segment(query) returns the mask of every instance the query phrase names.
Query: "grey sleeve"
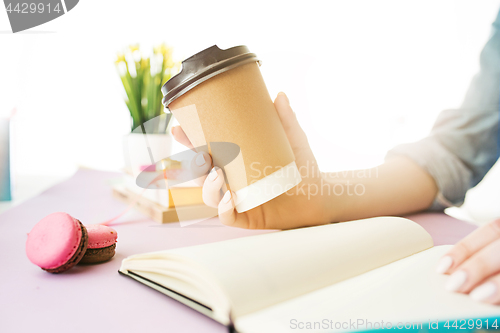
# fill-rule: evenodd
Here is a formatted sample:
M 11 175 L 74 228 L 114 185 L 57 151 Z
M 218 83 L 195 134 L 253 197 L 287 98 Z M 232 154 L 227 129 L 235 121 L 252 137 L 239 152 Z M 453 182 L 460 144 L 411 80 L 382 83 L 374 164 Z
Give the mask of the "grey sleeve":
M 477 184 L 498 159 L 500 142 L 499 129 L 500 69 L 500 11 L 493 25 L 493 30 L 490 38 L 481 53 L 480 60 L 480 72 L 474 76 L 461 107 L 441 112 L 429 136 L 417 142 L 397 146 L 388 152 L 386 159 L 399 155 L 404 155 L 412 159 L 429 173 L 436 180 L 439 192 L 431 209 L 436 210 L 452 205 L 458 205 L 463 202 L 466 191 Z

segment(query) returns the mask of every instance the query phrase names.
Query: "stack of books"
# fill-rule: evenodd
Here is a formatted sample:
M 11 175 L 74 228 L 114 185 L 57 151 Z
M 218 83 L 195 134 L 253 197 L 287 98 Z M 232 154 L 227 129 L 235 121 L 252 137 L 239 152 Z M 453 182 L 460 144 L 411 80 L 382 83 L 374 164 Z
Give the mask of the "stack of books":
M 115 197 L 129 204 L 136 202 L 135 208 L 147 215 L 154 220 L 161 223 L 178 222 L 191 220 L 208 218 L 217 216 L 217 209 L 205 205 L 202 198 L 202 187 L 198 186 L 194 181 L 188 181 L 180 183 L 179 185 L 171 186 L 180 175 L 186 172 L 181 166 L 173 163 L 168 163 L 168 168 L 162 170 L 156 166 L 144 166 L 135 177 L 132 171 L 126 169 L 122 182 L 113 186 L 113 193 Z

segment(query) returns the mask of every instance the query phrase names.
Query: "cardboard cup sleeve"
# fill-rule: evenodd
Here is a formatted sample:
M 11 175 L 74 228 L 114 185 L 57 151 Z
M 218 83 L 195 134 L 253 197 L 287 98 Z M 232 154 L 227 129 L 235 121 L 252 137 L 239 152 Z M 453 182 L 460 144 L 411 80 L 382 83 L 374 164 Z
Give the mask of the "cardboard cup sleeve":
M 241 213 L 261 205 L 286 192 L 301 182 L 301 177 L 295 161 L 294 155 L 261 74 L 258 61 L 252 61 L 217 74 L 191 88 L 171 102 L 168 107 L 178 121 L 193 145 L 211 154 L 215 166 L 221 167 L 224 171 L 229 189 L 235 193 L 236 210 Z

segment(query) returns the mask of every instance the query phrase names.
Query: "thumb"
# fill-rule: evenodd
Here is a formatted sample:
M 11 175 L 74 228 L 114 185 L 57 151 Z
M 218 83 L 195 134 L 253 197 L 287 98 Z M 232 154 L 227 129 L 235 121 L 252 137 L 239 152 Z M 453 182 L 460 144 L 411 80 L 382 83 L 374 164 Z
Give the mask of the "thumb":
M 307 151 L 312 153 L 305 133 L 298 122 L 296 115 L 292 109 L 289 103 L 288 97 L 281 91 L 277 96 L 274 103 L 276 109 L 288 139 L 293 150 L 295 154 L 299 152 Z

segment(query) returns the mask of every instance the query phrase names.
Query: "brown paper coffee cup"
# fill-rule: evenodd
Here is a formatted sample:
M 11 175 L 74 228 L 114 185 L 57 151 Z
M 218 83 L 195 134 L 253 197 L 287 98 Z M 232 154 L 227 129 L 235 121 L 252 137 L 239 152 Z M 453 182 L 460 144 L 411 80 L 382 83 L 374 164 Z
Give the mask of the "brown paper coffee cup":
M 215 166 L 223 167 L 229 187 L 235 194 L 236 208 L 239 213 L 256 207 L 282 194 L 300 183 L 301 178 L 295 162 L 294 155 L 259 69 L 259 60 L 243 46 L 222 50 L 214 46 L 190 58 L 183 62 L 183 69 L 179 75 L 182 77 L 184 71 L 189 72 L 191 79 L 198 74 L 218 68 L 214 71 L 185 85 L 186 91 L 172 89 L 173 86 L 178 88 L 183 83 L 167 87 L 168 81 L 162 89 L 165 95 L 164 102 L 176 118 L 194 146 L 211 154 Z M 178 95 L 172 98 L 172 91 Z M 227 55 L 228 50 L 233 53 Z

